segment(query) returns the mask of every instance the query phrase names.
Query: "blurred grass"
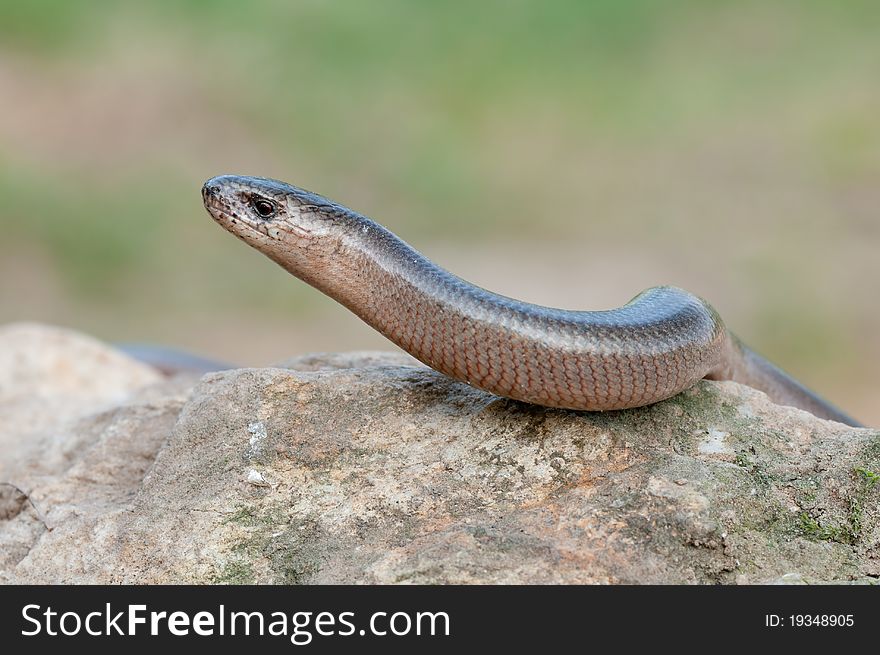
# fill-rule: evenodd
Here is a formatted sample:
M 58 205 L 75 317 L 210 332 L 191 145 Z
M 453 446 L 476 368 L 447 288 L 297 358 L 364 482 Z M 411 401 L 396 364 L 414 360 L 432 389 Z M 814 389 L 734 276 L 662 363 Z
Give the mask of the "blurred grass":
M 494 262 L 480 266 L 479 244 L 538 242 L 567 244 L 584 253 L 513 268 L 505 291 L 516 296 L 525 275 L 542 275 L 541 267 L 581 268 L 600 253 L 641 253 L 661 261 L 620 281 L 615 275 L 574 285 L 560 297 L 541 292 L 533 301 L 596 302 L 584 286 L 611 286 L 621 302 L 644 286 L 671 281 L 706 295 L 744 338 L 779 362 L 843 384 L 873 378 L 870 359 L 880 355 L 880 309 L 863 307 L 877 292 L 876 246 L 880 243 L 880 88 L 880 4 L 866 0 L 713 3 L 700 0 L 555 2 L 272 1 L 16 2 L 0 0 L 0 253 L 6 264 L 0 290 L 0 321 L 26 317 L 63 322 L 112 338 L 172 339 L 199 346 L 193 327 L 233 322 L 255 333 L 274 320 L 325 325 L 336 320 L 323 301 L 210 224 L 199 205 L 198 184 L 215 173 L 237 172 L 275 176 L 316 190 L 375 216 L 421 248 L 463 253 L 455 271 L 487 282 Z M 247 348 L 228 334 L 209 347 L 249 355 Z M 348 332 L 339 349 L 362 343 Z

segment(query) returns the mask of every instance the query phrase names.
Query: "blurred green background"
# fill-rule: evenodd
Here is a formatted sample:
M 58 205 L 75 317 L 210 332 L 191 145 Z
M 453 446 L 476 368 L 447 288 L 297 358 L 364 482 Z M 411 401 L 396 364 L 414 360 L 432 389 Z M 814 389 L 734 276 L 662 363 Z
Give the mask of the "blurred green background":
M 453 272 L 493 290 L 542 304 L 592 310 L 620 305 L 645 287 L 675 283 L 709 299 L 744 341 L 864 421 L 880 425 L 880 284 L 880 4 L 874 1 L 565 1 L 537 2 L 305 1 L 15 2 L 1 0 L 0 22 L 0 321 L 37 320 L 69 326 L 108 340 L 163 343 L 243 364 L 266 364 L 301 352 L 392 347 L 358 320 L 217 227 L 202 209 L 199 188 L 204 179 L 223 172 L 272 176 L 309 188 L 374 217 Z

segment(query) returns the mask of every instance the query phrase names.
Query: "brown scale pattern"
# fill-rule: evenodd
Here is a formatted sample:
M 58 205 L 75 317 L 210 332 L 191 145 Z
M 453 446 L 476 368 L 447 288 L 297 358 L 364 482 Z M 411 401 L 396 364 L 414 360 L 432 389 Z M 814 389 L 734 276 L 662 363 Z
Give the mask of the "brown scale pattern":
M 443 270 L 373 221 L 322 197 L 279 181 L 226 175 L 208 181 L 202 189 L 206 207 L 218 223 L 283 266 L 288 271 L 331 296 L 412 355 L 442 373 L 495 394 L 540 405 L 581 410 L 608 410 L 634 407 L 660 401 L 682 391 L 704 377 L 736 380 L 764 390 L 775 400 L 807 409 L 818 415 L 854 425 L 859 424 L 745 347 L 727 330 L 712 306 L 694 295 L 671 286 L 648 289 L 622 308 L 600 312 L 576 312 L 537 306 L 488 292 Z M 269 218 L 256 215 L 252 198 L 270 199 L 280 209 Z
M 724 334 L 715 324 L 700 325 L 702 302 L 675 288 L 657 289 L 645 302 L 657 302 L 657 295 L 666 296 L 667 312 L 656 310 L 659 320 L 682 323 L 692 337 L 702 329 L 702 341 L 687 343 L 651 328 L 645 330 L 645 343 L 651 346 L 648 352 L 605 334 L 614 330 L 616 323 L 606 320 L 591 336 L 593 313 L 573 312 L 566 323 L 559 322 L 558 312 L 518 303 L 458 283 L 451 285 L 450 293 L 428 296 L 404 273 L 391 267 L 384 267 L 354 250 L 346 254 L 347 261 L 357 262 L 360 280 L 369 279 L 369 284 L 359 288 L 351 298 L 352 288 L 338 295 L 340 300 L 351 307 L 372 309 L 358 311 L 362 318 L 408 352 L 435 369 L 487 391 L 507 397 L 548 406 L 595 410 L 616 409 L 642 405 L 674 395 L 706 375 L 717 361 Z M 501 301 L 505 316 L 495 317 L 478 311 L 486 303 Z M 698 347 L 708 352 L 708 356 L 684 355 Z M 685 359 L 697 365 L 681 366 Z

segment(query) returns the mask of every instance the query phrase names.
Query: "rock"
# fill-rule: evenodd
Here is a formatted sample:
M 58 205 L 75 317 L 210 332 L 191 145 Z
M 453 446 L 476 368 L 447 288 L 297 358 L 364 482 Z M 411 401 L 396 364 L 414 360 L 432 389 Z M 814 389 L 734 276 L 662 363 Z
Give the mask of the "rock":
M 76 450 L 82 447 L 82 433 L 75 428 L 77 421 L 118 407 L 138 391 L 161 382 L 164 378 L 156 371 L 90 337 L 58 328 L 28 323 L 16 323 L 0 327 L 0 450 L 4 455 L 0 460 L 0 481 L 16 477 L 23 471 L 56 471 L 62 468 Z
M 26 396 L 38 395 L 49 398 L 73 397 L 83 402 L 93 401 L 98 402 L 123 401 L 131 391 L 158 381 L 162 378 L 155 370 L 90 337 L 59 328 L 29 323 L 14 323 L 0 327 L 0 400 L 7 402 Z
M 31 349 L 71 348 L 70 358 L 105 361 L 122 393 L 111 407 L 84 393 L 79 409 L 50 400 L 64 395 L 51 376 L 27 369 L 18 375 L 43 389 L 53 426 L 29 425 L 18 442 L 7 438 L 2 479 L 28 494 L 0 485 L 0 581 L 21 583 L 74 582 L 105 583 L 711 583 L 876 582 L 880 574 L 880 432 L 855 429 L 770 403 L 763 394 L 734 383 L 703 382 L 673 399 L 646 408 L 597 414 L 545 409 L 497 398 L 446 378 L 398 354 L 357 353 L 305 356 L 278 368 L 229 370 L 193 380 L 142 378 L 107 345 L 83 355 L 81 337 L 49 331 L 46 344 L 35 327 L 31 339 L 13 339 L 0 329 L 0 355 L 14 347 L 21 361 L 37 361 Z M 1 417 L 20 416 L 17 401 L 6 399 L 0 407 Z M 28 440 L 41 443 L 38 459 Z

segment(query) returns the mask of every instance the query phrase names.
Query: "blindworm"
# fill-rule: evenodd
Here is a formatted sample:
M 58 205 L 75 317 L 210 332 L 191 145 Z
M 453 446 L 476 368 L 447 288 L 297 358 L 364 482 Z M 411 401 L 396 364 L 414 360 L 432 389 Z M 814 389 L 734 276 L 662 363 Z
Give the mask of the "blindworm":
M 204 205 L 217 223 L 301 279 L 342 304 L 404 350 L 437 371 L 493 394 L 549 407 L 596 411 L 631 408 L 658 402 L 687 389 L 701 379 L 734 380 L 764 391 L 776 403 L 795 406 L 827 419 L 859 427 L 858 423 L 745 346 L 727 329 L 718 314 L 705 300 L 681 289 L 664 285 L 648 289 L 620 308 L 604 311 L 570 311 L 529 304 L 484 290 L 444 270 L 372 220 L 323 197 L 279 181 L 262 178 L 224 175 L 207 180 L 202 190 Z

